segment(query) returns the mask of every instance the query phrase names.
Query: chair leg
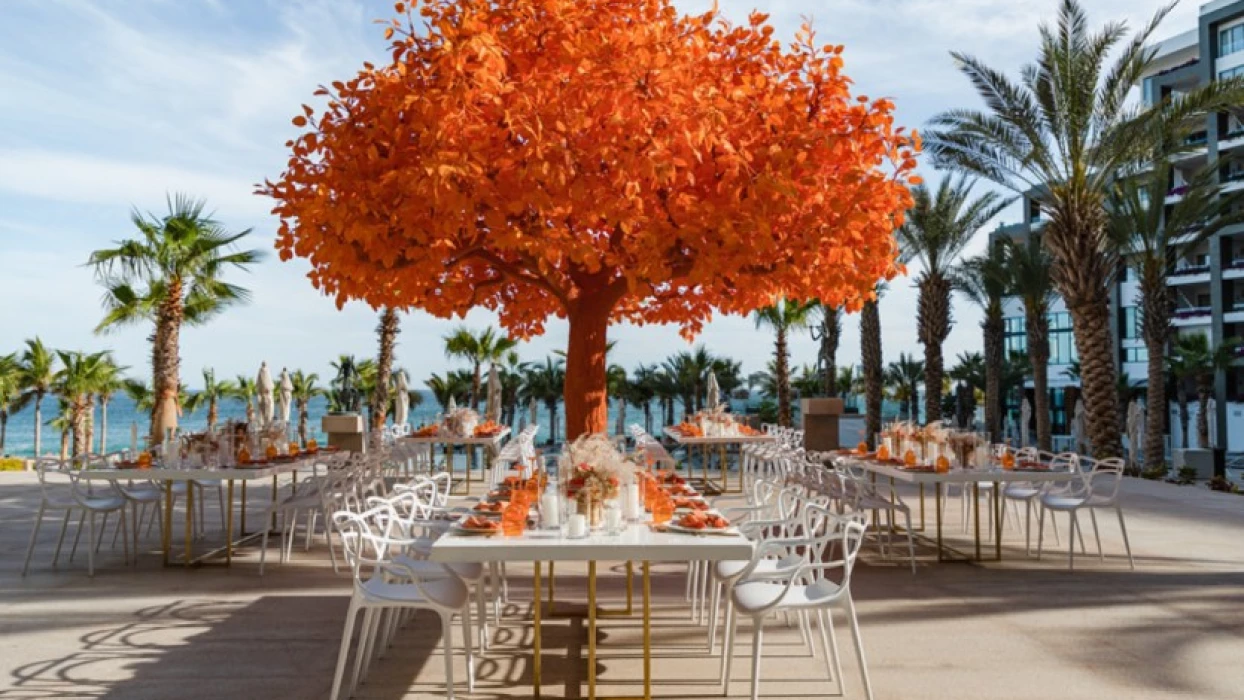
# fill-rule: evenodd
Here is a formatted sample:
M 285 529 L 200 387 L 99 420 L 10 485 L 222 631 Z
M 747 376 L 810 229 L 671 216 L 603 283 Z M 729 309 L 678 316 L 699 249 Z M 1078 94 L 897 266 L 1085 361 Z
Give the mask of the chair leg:
M 67 509 L 62 520 L 62 526 L 59 534 L 52 564 L 54 569 L 57 565 L 59 557 L 71 515 L 71 510 Z
M 1116 505 L 1115 507 L 1124 541 L 1129 563 L 1129 566 L 1133 571 L 1135 568 L 1129 541 L 1122 511 L 1120 507 Z
M 848 593 L 845 597 L 848 616 L 858 660 L 866 694 L 867 700 L 873 700 L 873 693 L 867 667 L 867 665 L 856 613 L 852 599 Z
M 22 577 L 26 576 L 28 571 L 30 560 L 36 543 L 37 537 L 46 509 L 46 503 L 41 501 L 29 542 L 22 570 Z M 68 518 L 68 510 L 65 517 Z
M 1075 536 L 1077 531 L 1077 518 L 1074 510 L 1070 512 L 1069 522 L 1070 520 L 1069 550 L 1069 570 L 1074 570 L 1074 565 Z
M 910 511 L 904 511 L 906 522 L 906 530 L 909 553 L 909 560 L 913 576 L 916 574 L 916 568 L 914 550 L 914 545 L 912 533 L 912 527 Z
M 711 595 L 711 605 L 710 603 L 711 616 L 709 620 L 708 641 L 709 654 L 715 653 L 717 628 L 720 611 L 721 593 L 723 584 L 719 581 L 715 581 L 710 584 L 712 588 Z
M 128 530 L 128 524 L 125 515 L 125 510 L 123 505 L 121 512 L 119 510 L 118 517 L 123 543 L 123 548 L 124 562 L 127 566 L 130 562 L 130 538 Z
M 753 616 L 753 623 L 752 666 L 751 691 L 751 696 L 752 700 L 758 700 L 760 668 L 760 664 L 762 652 L 763 628 L 763 618 L 758 616 Z
M 1043 504 L 1042 504 L 1038 513 L 1038 545 L 1036 558 L 1040 561 L 1043 547 L 1044 521 L 1046 509 Z
M 468 693 L 473 693 L 475 691 L 473 642 L 471 638 L 473 632 L 472 613 L 469 601 L 463 608 L 461 612 L 461 621 L 465 651 Z
M 103 517 L 102 524 L 98 531 L 98 537 L 93 536 L 95 551 L 98 552 L 102 546 L 102 542 L 103 536 L 107 529 L 108 519 L 111 513 L 107 512 L 104 512 Z
M 349 652 L 349 647 L 353 632 L 358 609 L 356 602 L 352 597 L 345 621 L 331 693 L 330 700 L 338 700 L 340 693 L 346 663 Z
M 270 528 L 265 527 L 261 537 L 261 547 L 260 554 L 259 575 L 263 576 L 265 567 L 267 546 L 268 546 L 268 537 Z
M 453 661 L 452 654 L 452 626 L 450 613 L 446 612 L 441 613 L 445 671 L 446 683 L 446 696 L 447 700 L 454 700 L 454 695 Z
M 1079 540 L 1081 553 L 1086 555 L 1087 551 L 1083 536 L 1083 530 L 1082 526 L 1079 526 L 1078 519 L 1078 511 L 1074 510 L 1071 511 L 1072 519 L 1076 521 L 1076 526 L 1074 531 Z
M 96 535 L 95 516 L 95 512 L 91 512 L 87 515 L 89 522 L 89 537 L 87 550 L 88 556 L 88 576 L 93 578 L 94 572 L 94 560 Z
M 726 633 L 723 639 L 723 649 L 720 670 L 720 682 L 722 686 L 722 696 L 728 696 L 733 652 L 734 648 L 734 636 L 736 629 L 737 617 L 735 613 L 731 599 L 727 598 L 726 607 Z
M 486 612 L 486 599 L 485 590 L 487 586 L 486 578 L 482 577 L 474 583 L 477 610 L 481 652 L 486 651 L 489 645 L 489 639 L 488 618 Z
M 85 527 L 85 523 L 88 512 L 84 509 L 79 518 L 74 540 L 69 557 L 69 562 L 72 563 L 80 540 L 81 535 Z
M 1090 519 L 1092 524 L 1100 560 L 1104 562 L 1104 552 L 1102 547 L 1098 525 L 1095 516 L 1095 509 L 1089 508 Z
M 840 656 L 836 641 L 836 635 L 833 622 L 833 614 L 831 609 L 820 609 L 818 613 L 818 622 L 822 632 L 822 642 L 826 645 L 827 663 L 827 669 L 830 662 L 829 656 L 832 656 L 833 669 L 831 679 L 839 684 L 839 692 L 845 694 L 845 682 L 842 670 Z
M 1032 502 L 1030 498 L 1025 501 L 1025 537 L 1026 555 L 1031 556 L 1031 518 Z
M 365 671 L 363 662 L 370 659 L 375 629 L 379 611 L 374 608 L 367 608 L 364 613 L 355 654 L 354 667 L 347 697 L 352 697 L 360 682 Z

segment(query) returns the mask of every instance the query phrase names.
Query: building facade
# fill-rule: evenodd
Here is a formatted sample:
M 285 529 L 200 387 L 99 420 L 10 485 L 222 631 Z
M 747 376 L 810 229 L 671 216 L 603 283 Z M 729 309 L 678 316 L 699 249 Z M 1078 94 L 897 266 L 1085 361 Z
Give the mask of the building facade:
M 1201 333 L 1208 335 L 1212 346 L 1231 338 L 1244 339 L 1244 223 L 1225 228 L 1177 260 L 1168 282 L 1177 300 L 1172 323 L 1177 334 Z M 1201 6 L 1197 26 L 1159 43 L 1151 71 L 1143 79 L 1142 101 L 1147 106 L 1219 79 L 1244 75 L 1244 0 L 1220 0 Z M 1177 202 L 1194 173 L 1216 162 L 1218 182 L 1223 193 L 1244 188 L 1244 111 L 1239 114 L 1215 114 L 1206 119 L 1205 129 L 1194 132 L 1189 139 L 1190 150 L 1176 158 L 1165 204 Z M 1121 372 L 1137 390 L 1145 384 L 1147 353 L 1139 330 L 1139 291 L 1133 271 L 1125 266 L 1112 284 L 1113 330 L 1117 348 L 1116 363 Z M 1069 372 L 1077 357 L 1067 310 L 1061 299 L 1052 301 L 1050 313 L 1050 399 L 1053 434 L 1067 434 L 1070 414 L 1078 393 L 1078 381 Z M 1230 452 L 1244 452 L 1244 358 L 1216 378 L 1210 423 L 1212 442 Z M 1023 197 L 1023 221 L 1001 227 L 991 234 L 991 240 L 1039 235 L 1045 223 L 1039 205 L 1032 196 Z M 1018 299 L 1007 299 L 1005 304 L 1007 352 L 1026 351 L 1023 305 Z M 1175 448 L 1184 445 L 1174 402 L 1167 409 L 1170 442 Z M 1190 434 L 1187 444 L 1196 448 L 1195 427 L 1197 416 L 1195 397 L 1190 397 Z M 1018 397 L 1011 398 L 1011 421 L 1018 417 Z

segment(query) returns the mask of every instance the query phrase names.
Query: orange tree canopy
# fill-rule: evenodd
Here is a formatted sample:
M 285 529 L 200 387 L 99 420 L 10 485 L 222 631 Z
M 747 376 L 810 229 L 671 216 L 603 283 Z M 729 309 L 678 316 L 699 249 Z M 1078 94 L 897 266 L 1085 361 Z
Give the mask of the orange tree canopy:
M 714 13 L 681 17 L 667 0 L 431 0 L 415 11 L 398 2 L 398 17 L 385 29 L 393 61 L 316 91 L 329 99 L 322 112 L 304 105 L 286 172 L 259 191 L 276 199 L 280 256 L 308 258 L 312 283 L 342 304 L 352 299 L 450 317 L 481 306 L 495 311 L 510 334 L 519 338 L 540 334 L 550 314 L 570 320 L 566 393 L 567 437 L 605 428 L 605 334 L 610 321 L 675 323 L 691 336 L 713 312 L 745 313 L 783 296 L 857 308 L 880 280 L 898 273 L 892 234 L 908 205 L 918 140 L 893 125 L 891 102 L 852 96 L 838 47 L 818 47 L 806 25 L 788 47 L 776 41 L 764 15 L 753 14 L 746 26 L 732 26 Z

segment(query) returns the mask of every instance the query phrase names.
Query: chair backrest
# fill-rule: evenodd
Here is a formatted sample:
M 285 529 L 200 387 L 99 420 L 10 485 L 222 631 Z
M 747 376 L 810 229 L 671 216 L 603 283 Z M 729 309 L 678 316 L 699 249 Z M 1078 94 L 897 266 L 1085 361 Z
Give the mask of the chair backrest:
M 1125 464 L 1123 458 L 1110 458 L 1095 461 L 1090 472 L 1086 476 L 1089 495 L 1099 502 L 1112 503 L 1116 501 L 1123 478 Z
M 332 519 L 334 526 L 339 533 L 346 559 L 350 566 L 355 579 L 356 585 L 382 567 L 390 558 L 392 528 L 396 521 L 392 508 L 386 504 L 361 512 L 342 510 L 333 513 Z

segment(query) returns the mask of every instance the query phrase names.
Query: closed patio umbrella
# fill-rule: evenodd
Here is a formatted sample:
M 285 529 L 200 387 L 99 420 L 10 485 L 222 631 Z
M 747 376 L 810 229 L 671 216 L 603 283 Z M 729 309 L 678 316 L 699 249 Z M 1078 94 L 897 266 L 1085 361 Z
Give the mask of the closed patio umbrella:
M 487 386 L 485 419 L 496 423 L 500 421 L 501 413 L 501 398 L 502 390 L 500 378 L 496 365 L 494 364 L 490 366 Z
M 273 422 L 275 408 L 273 397 L 275 386 L 266 362 L 262 362 L 256 381 L 256 390 L 258 402 L 258 413 L 260 424 L 265 427 Z
M 720 405 L 720 398 L 721 392 L 715 372 L 710 371 L 707 382 L 706 397 L 706 407 L 710 412 L 718 409 Z
M 394 416 L 396 425 L 405 425 L 408 419 L 410 399 L 409 387 L 407 381 L 405 370 L 399 370 L 396 372 L 395 401 L 395 411 Z

